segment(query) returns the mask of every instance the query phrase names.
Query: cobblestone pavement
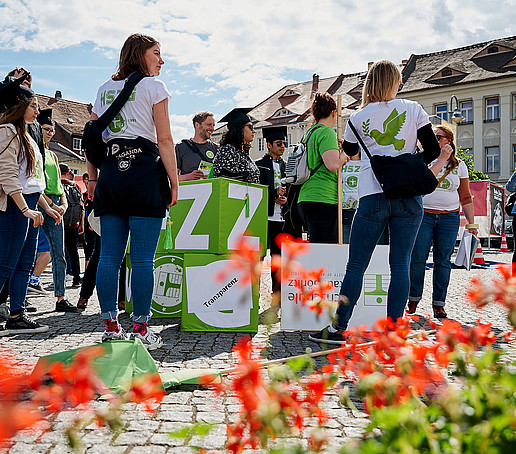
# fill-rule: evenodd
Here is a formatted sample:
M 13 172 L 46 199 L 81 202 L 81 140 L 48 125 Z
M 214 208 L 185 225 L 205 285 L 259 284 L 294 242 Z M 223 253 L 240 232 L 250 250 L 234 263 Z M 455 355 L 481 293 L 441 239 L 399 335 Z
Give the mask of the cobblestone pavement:
M 85 453 L 184 453 L 194 452 L 193 446 L 201 446 L 217 452 L 224 452 L 225 424 L 235 419 L 239 409 L 238 403 L 234 397 L 221 398 L 209 390 L 193 387 L 169 392 L 154 415 L 149 415 L 132 404 L 128 405 L 124 414 L 125 430 L 116 436 L 104 429 L 86 429 L 82 436 Z M 33 366 L 40 356 L 99 343 L 103 329 L 97 297 L 93 295 L 85 312 L 77 314 L 65 314 L 54 312 L 55 299 L 51 296 L 31 297 L 31 302 L 39 309 L 34 318 L 39 322 L 51 326 L 47 333 L 32 335 L 19 335 L 0 338 L 0 344 L 14 352 L 22 364 Z M 164 340 L 164 347 L 151 353 L 161 373 L 185 368 L 226 368 L 232 364 L 231 348 L 242 334 L 180 332 L 179 319 L 155 319 L 150 322 L 156 331 L 160 332 Z M 479 311 L 464 301 L 463 295 L 471 277 L 479 273 L 486 280 L 496 275 L 495 268 L 482 270 L 452 270 L 446 309 L 450 318 L 458 320 L 465 325 L 473 325 L 477 319 L 491 323 L 498 334 L 510 329 L 505 313 L 500 307 L 492 305 Z M 317 351 L 319 346 L 309 341 L 307 332 L 281 332 L 277 323 L 268 328 L 261 323 L 258 333 L 252 337 L 259 345 L 267 346 L 270 359 L 305 353 L 307 348 Z M 327 431 L 332 438 L 332 445 L 336 447 L 351 438 L 360 436 L 367 421 L 365 413 L 349 411 L 340 405 L 336 394 L 330 393 L 322 403 L 332 417 L 326 424 Z M 63 413 L 57 417 L 55 430 L 38 438 L 29 433 L 21 433 L 16 438 L 10 453 L 69 453 L 62 429 L 70 415 Z M 214 423 L 214 428 L 207 437 L 201 439 L 194 437 L 185 447 L 183 442 L 170 438 L 166 433 L 199 421 Z M 431 313 L 431 270 L 427 270 L 424 294 L 417 314 L 425 316 Z M 267 290 L 268 278 L 262 281 L 260 309 L 261 317 L 270 310 L 270 296 Z M 510 264 L 511 253 L 483 252 L 486 259 Z M 66 296 L 73 304 L 77 303 L 79 290 L 68 287 Z M 122 312 L 120 319 L 123 326 L 129 329 L 130 323 L 128 315 Z M 42 278 L 44 286 L 51 284 L 51 274 L 45 273 Z M 309 426 L 300 438 L 304 444 L 310 432 Z M 515 350 L 512 346 L 508 355 L 516 359 Z M 280 440 L 284 444 L 300 441 L 296 440 Z

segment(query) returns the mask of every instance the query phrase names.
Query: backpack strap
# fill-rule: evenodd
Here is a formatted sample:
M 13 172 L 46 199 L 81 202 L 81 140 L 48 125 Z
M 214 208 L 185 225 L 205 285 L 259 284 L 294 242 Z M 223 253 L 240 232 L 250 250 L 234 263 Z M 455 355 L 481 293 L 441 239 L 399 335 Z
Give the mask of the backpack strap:
M 196 143 L 191 139 L 183 139 L 183 142 L 193 151 L 200 156 L 202 160 L 205 160 L 206 159 L 202 154 Z
M 138 72 L 133 72 L 128 78 L 124 85 L 123 89 L 106 111 L 98 118 L 97 123 L 102 131 L 107 128 L 109 124 L 113 121 L 116 116 L 120 111 L 129 98 L 134 88 L 143 78 L 148 76 Z
M 322 127 L 324 125 L 318 125 L 309 131 L 304 142 L 302 139 L 301 142 L 306 147 L 306 151 L 308 154 L 308 145 L 307 145 L 310 138 L 313 133 L 316 130 Z M 315 169 L 311 170 L 309 168 L 310 172 L 310 177 L 314 175 L 317 170 L 321 167 L 323 163 L 322 159 L 321 157 L 321 162 L 317 165 Z

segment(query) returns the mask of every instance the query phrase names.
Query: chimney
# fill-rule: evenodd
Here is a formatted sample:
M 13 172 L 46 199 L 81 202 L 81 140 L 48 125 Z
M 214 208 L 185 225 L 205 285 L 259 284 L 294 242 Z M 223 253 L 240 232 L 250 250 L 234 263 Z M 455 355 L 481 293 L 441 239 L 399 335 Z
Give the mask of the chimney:
M 57 90 L 55 93 L 55 94 L 54 98 L 59 101 L 60 100 L 62 100 L 62 94 L 60 90 Z
M 309 98 L 313 99 L 318 90 L 319 86 L 319 77 L 318 75 L 314 73 L 313 76 L 311 93 L 311 97 Z
M 403 67 L 406 66 L 407 62 L 408 64 L 408 59 L 403 59 L 402 62 L 401 61 Z

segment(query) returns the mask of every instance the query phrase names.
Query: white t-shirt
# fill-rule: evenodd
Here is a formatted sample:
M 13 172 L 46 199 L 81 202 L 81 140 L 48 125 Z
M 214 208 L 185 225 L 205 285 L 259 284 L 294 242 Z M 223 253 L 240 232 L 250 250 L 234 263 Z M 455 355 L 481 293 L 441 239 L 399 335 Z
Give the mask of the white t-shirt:
M 274 183 L 274 188 L 276 189 L 281 186 L 281 177 L 280 164 L 273 160 Z M 274 208 L 274 212 L 273 216 L 269 216 L 268 219 L 270 221 L 275 221 L 279 222 L 283 221 L 281 209 L 281 205 L 275 203 Z
M 43 160 L 37 143 L 29 135 L 29 140 L 35 154 L 35 165 L 34 170 L 31 175 L 27 177 L 26 173 L 27 165 L 27 161 L 23 160 L 19 166 L 19 177 L 22 187 L 22 194 L 43 193 L 46 187 L 46 183 L 43 168 Z
M 165 99 L 169 100 L 171 96 L 163 82 L 153 77 L 145 77 L 137 84 L 128 100 L 113 121 L 103 133 L 103 137 L 106 142 L 116 138 L 120 138 L 133 139 L 140 136 L 150 140 L 155 143 L 157 142 L 156 132 L 153 117 L 153 106 Z M 99 118 L 114 101 L 123 88 L 125 80 L 117 81 L 110 79 L 99 88 L 96 100 L 92 110 Z
M 463 161 L 459 161 L 459 165 L 452 170 L 443 180 L 436 189 L 435 191 L 423 197 L 423 205 L 424 209 L 438 210 L 441 211 L 455 211 L 460 207 L 458 190 L 460 183 L 460 179 L 468 178 L 469 175 L 467 167 Z M 446 164 L 441 170 L 437 176 L 438 181 L 446 171 Z
M 417 130 L 429 123 L 428 115 L 417 102 L 401 99 L 394 99 L 387 102 L 377 102 L 369 104 L 361 110 L 351 115 L 350 120 L 366 145 L 371 155 L 380 155 L 397 156 L 404 153 L 411 153 L 415 151 L 417 142 Z M 360 172 L 359 197 L 383 192 L 371 168 L 369 158 L 363 150 L 361 154 L 362 166 Z M 344 139 L 349 142 L 357 143 L 358 140 L 348 124 L 345 131 Z

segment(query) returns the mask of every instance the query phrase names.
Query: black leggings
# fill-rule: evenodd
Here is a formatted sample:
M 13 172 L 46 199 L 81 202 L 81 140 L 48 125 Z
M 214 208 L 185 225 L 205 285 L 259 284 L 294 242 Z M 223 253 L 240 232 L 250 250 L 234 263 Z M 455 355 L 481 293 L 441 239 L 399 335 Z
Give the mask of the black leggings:
M 337 205 L 319 202 L 310 202 L 304 201 L 298 203 L 298 209 L 302 219 L 308 231 L 309 239 L 309 243 L 338 243 L 338 214 Z

